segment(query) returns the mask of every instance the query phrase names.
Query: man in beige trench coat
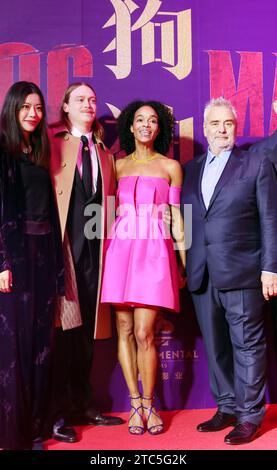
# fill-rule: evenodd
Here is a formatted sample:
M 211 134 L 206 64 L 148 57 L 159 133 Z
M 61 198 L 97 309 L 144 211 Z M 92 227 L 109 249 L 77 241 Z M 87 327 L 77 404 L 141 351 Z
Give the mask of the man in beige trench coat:
M 51 146 L 51 173 L 56 195 L 62 233 L 65 269 L 66 296 L 59 299 L 57 307 L 56 350 L 54 360 L 54 381 L 52 407 L 52 412 L 54 419 L 53 437 L 58 440 L 72 443 L 78 440 L 72 424 L 114 425 L 123 423 L 120 418 L 102 415 L 92 402 L 92 392 L 90 382 L 90 375 L 93 352 L 93 340 L 111 337 L 111 319 L 108 305 L 99 304 L 103 250 L 103 238 L 107 230 L 107 197 L 115 194 L 115 178 L 113 158 L 101 141 L 102 129 L 96 118 L 96 96 L 94 90 L 87 84 L 80 82 L 70 85 L 65 92 L 61 106 L 59 123 L 51 126 L 49 131 Z M 83 212 L 92 203 L 101 207 L 102 215 L 97 221 L 98 225 L 96 229 L 102 235 L 94 238 L 84 236 L 84 226 L 89 219 Z

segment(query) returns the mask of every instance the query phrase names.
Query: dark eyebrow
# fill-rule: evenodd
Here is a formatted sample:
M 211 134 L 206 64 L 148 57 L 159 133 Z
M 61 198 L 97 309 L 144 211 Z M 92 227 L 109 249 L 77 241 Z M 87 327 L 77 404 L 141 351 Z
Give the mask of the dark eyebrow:
M 157 119 L 159 118 L 155 115 L 151 115 L 148 117 L 152 118 L 156 118 Z M 140 114 L 136 116 L 136 118 L 140 117 L 144 117 L 142 116 L 144 115 Z
M 24 101 L 23 104 L 27 104 L 31 106 L 32 104 L 30 102 L 26 101 Z M 42 104 L 40 103 L 38 103 L 34 106 L 42 106 Z

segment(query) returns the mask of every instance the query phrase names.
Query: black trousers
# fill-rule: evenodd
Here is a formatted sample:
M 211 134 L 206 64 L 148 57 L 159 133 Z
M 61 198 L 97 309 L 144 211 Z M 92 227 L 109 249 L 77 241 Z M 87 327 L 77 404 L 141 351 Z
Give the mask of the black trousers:
M 275 349 L 276 359 L 277 357 L 277 297 L 272 297 L 269 302 L 271 311 L 273 326 L 273 334 Z
M 95 318 L 95 313 L 98 283 L 99 240 L 86 241 L 80 258 L 75 264 L 75 270 L 81 314 L 83 323 L 80 327 L 65 331 L 57 327 L 55 345 L 54 382 L 52 406 L 52 413 L 55 421 L 63 417 L 67 422 L 76 415 L 82 414 L 89 411 L 91 415 L 97 412 L 93 404 L 91 383 L 90 376 L 93 357 L 93 337 Z
M 197 317 L 203 337 L 208 357 L 210 386 L 215 399 L 220 410 L 227 413 L 235 414 L 240 422 L 248 421 L 259 425 L 264 415 L 264 402 L 266 363 L 266 344 L 265 340 L 263 308 L 264 302 L 261 289 L 219 290 L 213 287 L 209 278 L 208 278 L 204 288 L 197 292 L 193 292 L 192 295 Z

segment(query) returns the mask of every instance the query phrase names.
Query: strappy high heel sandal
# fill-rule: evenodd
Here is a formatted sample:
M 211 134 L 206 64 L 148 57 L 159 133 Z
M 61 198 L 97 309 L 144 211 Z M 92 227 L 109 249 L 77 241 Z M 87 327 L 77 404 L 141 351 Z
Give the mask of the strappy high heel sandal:
M 128 421 L 129 425 L 128 424 L 129 433 L 133 435 L 142 435 L 145 431 L 144 426 L 142 425 L 131 425 L 131 421 L 132 419 L 135 415 L 139 416 L 141 423 L 143 423 L 143 418 L 142 413 L 139 412 L 140 408 L 142 411 L 143 409 L 141 402 L 139 406 L 135 406 L 132 404 L 132 400 L 141 400 L 141 396 L 140 395 L 136 397 L 134 397 L 130 396 L 131 402 L 131 408 L 133 411 Z
M 160 416 L 155 409 L 155 408 L 152 403 L 154 398 L 155 397 L 147 397 L 143 396 L 141 400 L 146 400 L 151 401 L 151 403 L 150 407 L 145 407 L 147 406 L 142 405 L 143 410 L 147 410 L 148 414 L 146 421 L 147 431 L 152 435 L 157 435 L 163 433 L 164 429 L 164 425 L 162 420 Z M 155 416 L 160 419 L 161 423 L 160 424 L 156 424 L 151 426 L 149 422 L 151 417 L 151 416 Z

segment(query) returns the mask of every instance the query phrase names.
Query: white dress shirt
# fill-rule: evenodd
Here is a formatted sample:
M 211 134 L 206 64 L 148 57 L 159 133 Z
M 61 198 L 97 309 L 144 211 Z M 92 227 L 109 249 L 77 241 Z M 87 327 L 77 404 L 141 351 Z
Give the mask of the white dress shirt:
M 227 150 L 221 152 L 219 156 L 215 156 L 209 149 L 207 155 L 201 183 L 201 189 L 204 202 L 206 209 L 208 209 L 209 205 L 211 199 L 216 185 L 227 163 L 231 153 L 232 149 Z

